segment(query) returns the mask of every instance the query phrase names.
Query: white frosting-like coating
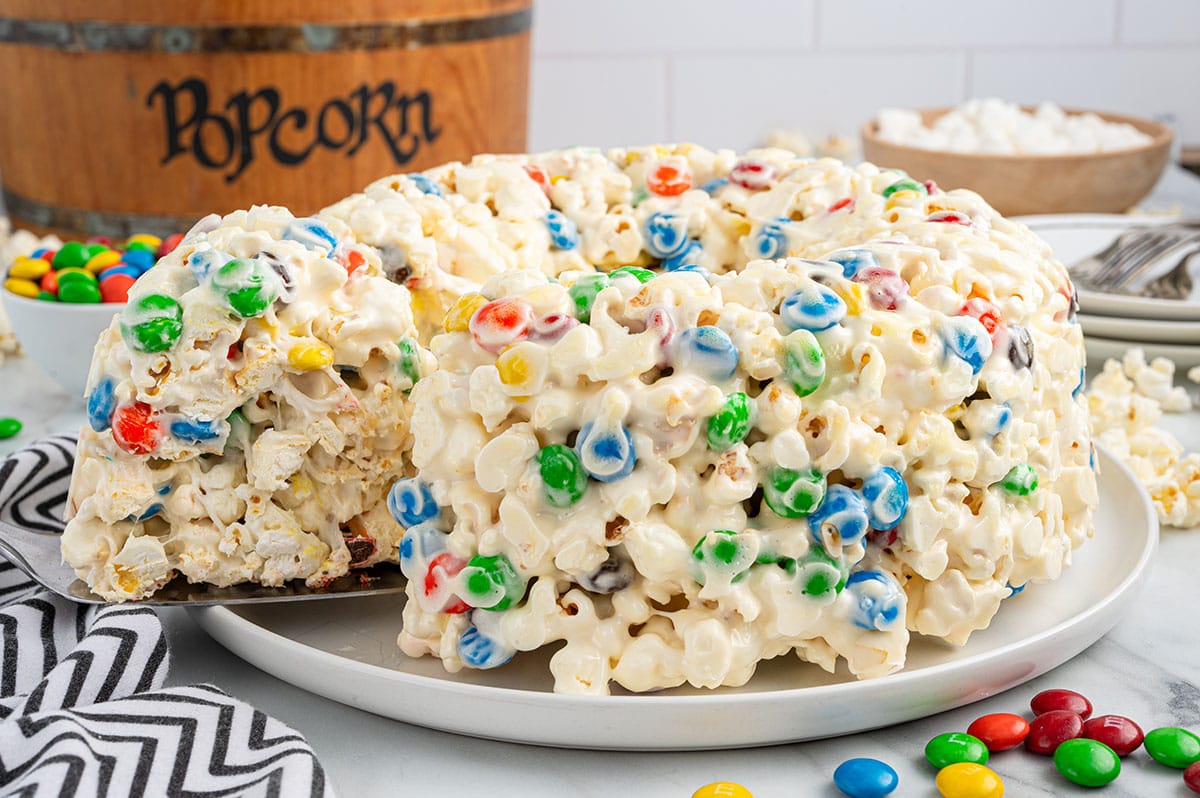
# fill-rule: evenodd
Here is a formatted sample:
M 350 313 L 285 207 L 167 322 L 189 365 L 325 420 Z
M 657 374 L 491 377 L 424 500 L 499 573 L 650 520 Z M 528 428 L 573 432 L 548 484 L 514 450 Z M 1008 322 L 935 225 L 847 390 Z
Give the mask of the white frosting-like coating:
M 383 278 L 376 252 L 344 240 L 333 254 L 284 237 L 293 216 L 282 208 L 258 207 L 206 222 L 137 283 L 122 319 L 129 326 L 153 316 L 140 300 L 152 295 L 175 297 L 182 310 L 182 335 L 163 352 L 138 352 L 115 319 L 98 344 L 89 380 L 91 427 L 82 430 L 72 482 L 62 556 L 95 592 L 111 600 L 145 598 L 178 572 L 192 581 L 226 585 L 250 580 L 273 586 L 298 577 L 314 585 L 345 573 L 350 566 L 394 558 L 400 532 L 380 504 L 384 492 L 407 467 L 411 379 L 398 368 L 401 339 L 415 336 L 407 290 Z M 232 311 L 216 271 L 237 256 L 270 265 L 264 283 L 281 297 L 248 319 Z M 158 432 L 153 448 L 119 444 L 111 429 L 141 402 Z M 435 367 L 427 351 L 416 349 L 421 371 Z M 350 273 L 344 263 L 361 264 Z

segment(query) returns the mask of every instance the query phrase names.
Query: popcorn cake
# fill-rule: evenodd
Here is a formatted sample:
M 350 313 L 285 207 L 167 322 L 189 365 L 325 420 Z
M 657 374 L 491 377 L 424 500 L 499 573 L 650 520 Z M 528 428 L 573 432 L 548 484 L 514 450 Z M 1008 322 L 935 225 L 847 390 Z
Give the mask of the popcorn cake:
M 390 518 L 381 500 L 394 479 L 407 473 L 410 440 L 408 392 L 422 374 L 435 368 L 430 353 L 417 344 L 408 290 L 385 278 L 377 251 L 335 236 L 317 219 L 296 219 L 284 209 L 260 207 L 200 222 L 177 248 L 135 284 L 127 307 L 99 340 L 89 377 L 88 427 L 82 431 L 70 491 L 62 557 L 96 593 L 113 601 L 147 597 L 177 574 L 221 586 L 249 580 L 273 586 L 297 578 L 316 586 L 357 566 L 395 558 L 401 531 Z

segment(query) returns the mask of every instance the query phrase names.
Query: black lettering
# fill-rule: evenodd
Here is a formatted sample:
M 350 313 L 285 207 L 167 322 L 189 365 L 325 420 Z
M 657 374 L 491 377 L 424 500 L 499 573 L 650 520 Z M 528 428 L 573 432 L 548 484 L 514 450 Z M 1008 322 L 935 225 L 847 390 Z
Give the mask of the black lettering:
M 236 151 L 235 132 L 231 123 L 223 117 L 210 114 L 206 112 L 201 118 L 197 125 L 193 139 L 192 150 L 197 160 L 202 166 L 212 169 L 221 169 L 230 163 Z M 215 124 L 223 141 L 224 157 L 218 160 L 210 155 L 205 141 L 204 130 L 209 124 Z
M 280 96 L 278 90 L 267 86 L 251 95 L 244 90 L 233 96 L 226 104 L 225 109 L 235 112 L 239 143 L 239 158 L 235 169 L 224 177 L 226 182 L 233 182 L 254 159 L 254 138 L 272 128 L 280 105 Z M 266 107 L 261 124 L 255 125 L 253 118 L 253 108 L 259 101 L 264 102 Z
M 344 100 L 334 99 L 325 103 L 320 110 L 317 122 L 317 137 L 319 142 L 327 148 L 336 150 L 348 143 L 354 137 L 355 116 L 349 105 Z M 340 115 L 345 126 L 345 132 L 341 140 L 336 140 L 331 136 L 327 120 L 330 110 L 335 110 Z
M 146 106 L 153 108 L 156 98 L 161 97 L 163 105 L 167 150 L 160 163 L 165 164 L 192 148 L 183 142 L 183 135 L 191 126 L 195 124 L 200 116 L 207 113 L 208 103 L 208 93 L 205 84 L 199 78 L 188 78 L 174 88 L 164 80 L 155 85 L 147 95 Z M 191 94 L 191 112 L 184 122 L 180 122 L 178 102 L 179 96 L 186 92 Z
M 296 151 L 286 149 L 279 140 L 279 134 L 283 128 L 285 121 L 295 119 L 295 129 L 302 132 L 308 123 L 308 113 L 302 109 L 292 109 L 281 116 L 271 131 L 269 138 L 269 146 L 274 159 L 283 165 L 292 166 L 301 164 L 311 153 L 317 144 L 315 140 L 302 150 Z
M 351 98 L 358 100 L 358 139 L 347 152 L 347 156 L 352 156 L 366 143 L 371 126 L 376 126 L 391 147 L 391 135 L 384 121 L 384 116 L 390 108 L 394 95 L 394 84 L 390 81 L 385 81 L 372 91 L 364 83 L 351 92 Z M 378 111 L 372 115 L 371 107 L 373 99 L 382 94 L 382 101 L 378 106 Z M 397 155 L 393 147 L 393 157 Z

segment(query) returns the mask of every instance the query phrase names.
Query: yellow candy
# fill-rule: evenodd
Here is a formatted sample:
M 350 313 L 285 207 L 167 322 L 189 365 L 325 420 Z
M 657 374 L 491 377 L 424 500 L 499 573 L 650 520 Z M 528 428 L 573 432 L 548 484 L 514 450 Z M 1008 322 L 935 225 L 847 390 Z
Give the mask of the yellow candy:
M 28 279 L 10 277 L 4 281 L 4 288 L 10 292 L 19 296 L 34 299 L 38 297 L 40 290 L 38 284 Z
M 896 192 L 889 197 L 886 203 L 886 209 L 889 210 L 901 205 L 907 205 L 912 199 L 922 197 L 921 193 L 911 190 L 902 190 Z
M 567 179 L 565 175 L 554 175 L 550 177 L 550 181 L 551 185 L 555 185 L 559 182 L 563 180 Z
M 137 234 L 128 239 L 127 244 L 139 243 L 150 247 L 156 251 L 162 242 L 160 238 L 149 234 Z
M 21 278 L 31 280 L 38 280 L 50 270 L 50 264 L 45 260 L 38 258 L 30 258 L 26 256 L 20 256 L 12 264 L 8 276 L 14 278 Z
M 835 285 L 830 288 L 841 298 L 846 305 L 847 309 L 847 315 L 852 316 L 859 316 L 863 311 L 865 304 L 864 290 L 861 284 L 848 282 Z
M 290 366 L 301 371 L 308 371 L 320 369 L 330 366 L 333 361 L 333 353 L 330 347 L 319 341 L 308 343 L 295 344 L 288 352 L 288 361 Z
M 935 783 L 943 798 L 1001 798 L 1004 793 L 1003 783 L 998 775 L 988 767 L 973 763 L 963 762 L 949 765 L 938 772 Z
M 121 253 L 114 250 L 107 250 L 98 253 L 90 258 L 85 265 L 85 268 L 92 273 L 96 273 L 120 263 L 121 257 Z
M 509 386 L 519 386 L 525 384 L 530 379 L 530 364 L 520 352 L 511 347 L 501 353 L 496 362 L 496 367 L 499 373 L 500 382 Z
M 729 782 L 714 782 L 700 788 L 692 794 L 692 798 L 753 798 L 752 793 L 746 788 L 738 784 Z
M 457 299 L 447 312 L 443 324 L 445 332 L 464 332 L 469 330 L 469 324 L 470 320 L 478 309 L 487 303 L 487 299 L 480 294 L 465 294 Z

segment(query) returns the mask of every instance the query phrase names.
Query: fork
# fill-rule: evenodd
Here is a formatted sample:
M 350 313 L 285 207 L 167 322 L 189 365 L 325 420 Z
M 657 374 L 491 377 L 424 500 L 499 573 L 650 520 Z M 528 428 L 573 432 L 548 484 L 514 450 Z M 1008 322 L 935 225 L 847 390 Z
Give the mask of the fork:
M 296 601 L 404 592 L 405 580 L 398 567 L 384 563 L 333 579 L 325 588 L 311 588 L 298 579 L 280 587 L 267 587 L 256 584 L 242 584 L 225 587 L 188 583 L 184 576 L 178 576 L 147 599 L 137 601 L 139 606 L 198 606 Z M 55 593 L 74 602 L 89 604 L 107 604 L 106 600 L 89 590 L 85 583 L 76 578 L 72 569 L 61 562 L 60 545 L 61 534 L 31 531 L 0 521 L 0 553 L 37 583 Z
M 1198 250 L 1194 250 L 1185 253 L 1172 269 L 1148 283 L 1140 292 L 1143 296 L 1173 300 L 1183 300 L 1188 298 L 1192 292 L 1194 283 L 1190 273 L 1190 260 L 1198 254 Z
M 1143 228 L 1124 234 L 1102 251 L 1073 265 L 1071 271 L 1073 279 L 1083 286 L 1100 291 L 1109 292 L 1122 289 L 1147 271 L 1161 259 L 1200 241 L 1200 230 L 1173 227 Z

